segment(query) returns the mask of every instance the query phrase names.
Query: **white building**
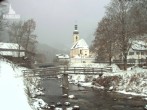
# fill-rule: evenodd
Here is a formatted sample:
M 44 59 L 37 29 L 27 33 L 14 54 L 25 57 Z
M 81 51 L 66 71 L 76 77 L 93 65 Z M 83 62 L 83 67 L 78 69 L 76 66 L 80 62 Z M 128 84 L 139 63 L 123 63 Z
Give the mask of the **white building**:
M 73 44 L 70 50 L 70 61 L 73 63 L 89 63 L 94 62 L 94 58 L 89 58 L 90 55 L 88 54 L 90 54 L 89 49 L 89 47 L 84 39 L 80 39 L 79 32 L 77 28 L 78 28 L 76 24 L 75 26 L 75 29 L 73 33 Z
M 65 54 L 56 54 L 57 61 L 58 60 L 69 60 L 69 55 Z
M 21 46 L 17 45 L 19 44 L 13 43 L 6 43 L 0 42 L 0 55 L 4 56 L 5 57 L 24 57 L 25 55 L 25 49 Z
M 75 25 L 75 29 L 73 33 L 73 44 L 70 50 L 70 56 L 71 62 L 78 62 L 82 63 L 91 62 L 91 59 L 89 59 L 89 47 L 84 39 L 80 39 L 79 32 L 77 28 L 77 25 Z
M 128 59 L 128 63 L 144 64 L 146 63 L 147 53 L 147 43 L 146 43 L 142 41 L 133 41 L 132 44 L 131 48 L 129 50 L 127 58 Z

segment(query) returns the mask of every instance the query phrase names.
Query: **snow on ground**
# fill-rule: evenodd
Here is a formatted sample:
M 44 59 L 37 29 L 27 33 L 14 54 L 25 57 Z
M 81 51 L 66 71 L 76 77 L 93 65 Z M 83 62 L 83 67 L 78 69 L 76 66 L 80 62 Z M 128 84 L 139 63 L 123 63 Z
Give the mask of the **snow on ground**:
M 118 78 L 120 79 L 118 84 L 113 84 L 110 86 L 117 86 L 115 87 L 116 91 L 127 94 L 138 95 L 147 96 L 147 69 L 140 68 L 140 67 L 135 66 L 133 67 L 128 68 L 128 70 L 126 71 L 119 71 L 117 72 L 104 74 L 103 78 L 104 77 L 111 76 L 111 77 L 116 76 L 120 77 Z M 115 81 L 112 83 L 116 83 Z
M 25 94 L 23 81 L 23 77 L 15 77 L 23 74 L 22 73 L 21 71 L 25 68 L 18 68 L 18 67 L 14 69 L 12 68 L 12 64 L 8 63 L 9 62 L 3 61 L 1 59 L 0 64 L 0 103 L 1 107 L 0 105 L 1 110 L 32 110 L 29 104 L 28 103 L 27 96 Z
M 20 72 L 26 68 L 20 68 L 18 67 L 13 69 L 14 63 L 12 66 L 12 64 L 2 60 L 1 62 L 0 60 L 0 100 L 1 106 L 0 108 L 3 110 L 32 110 L 32 109 L 28 103 L 27 97 L 25 93 L 24 88 L 23 77 L 17 77 L 15 76 L 20 76 L 24 73 Z M 126 71 L 121 71 L 116 65 L 112 65 L 112 72 L 106 73 L 102 77 L 113 76 L 111 77 L 116 76 L 120 77 L 120 80 L 117 86 L 118 87 L 115 87 L 118 92 L 131 94 L 138 95 L 147 95 L 147 69 L 143 69 L 138 67 L 127 68 L 129 69 Z M 97 78 L 99 76 L 97 75 L 93 76 L 77 75 L 72 75 L 71 74 L 70 79 L 71 82 L 80 84 L 81 86 L 95 87 L 100 87 L 96 85 L 94 86 L 91 84 L 93 78 Z M 77 64 L 71 64 L 72 67 L 98 67 L 100 68 L 109 66 L 106 64 L 93 64 L 79 63 Z M 109 87 L 113 88 L 114 84 Z
M 147 96 L 147 69 L 143 69 L 135 66 L 133 67 L 128 68 L 128 70 L 127 71 L 123 71 L 118 68 L 117 65 L 113 64 L 112 66 L 111 64 L 112 70 L 112 72 L 108 72 L 103 75 L 101 79 L 108 77 L 108 79 L 112 78 L 112 80 L 114 76 L 116 79 L 117 77 L 117 81 L 112 81 L 107 85 L 109 85 L 109 89 L 115 89 L 115 91 L 120 92 L 125 94 L 140 95 Z M 69 80 L 77 84 L 78 83 L 80 83 L 81 86 L 85 86 L 92 87 L 100 88 L 104 89 L 104 87 L 103 87 L 98 84 L 92 85 L 92 80 L 87 82 L 84 81 L 87 79 L 87 76 L 83 75 L 72 75 Z M 109 66 L 107 64 L 89 63 L 91 64 L 83 63 L 77 63 L 73 64 L 72 64 L 69 66 L 76 67 L 93 67 L 104 68 Z M 90 78 L 98 78 L 98 76 L 93 76 Z M 120 81 L 118 82 L 117 82 L 118 80 Z

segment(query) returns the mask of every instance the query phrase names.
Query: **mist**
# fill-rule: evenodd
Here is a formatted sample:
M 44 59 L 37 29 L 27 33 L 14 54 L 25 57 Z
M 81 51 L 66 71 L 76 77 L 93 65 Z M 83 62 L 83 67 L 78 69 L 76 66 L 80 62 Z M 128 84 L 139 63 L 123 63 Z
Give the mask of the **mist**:
M 9 0 L 9 2 L 12 6 L 16 13 L 21 15 L 21 20 L 26 20 L 31 18 L 35 20 L 37 25 L 36 31 L 35 33 L 37 34 L 39 42 L 52 46 L 58 49 L 65 49 L 63 50 L 70 49 L 70 48 L 72 44 L 72 34 L 74 29 L 74 25 L 77 24 L 80 35 L 80 38 L 84 38 L 90 46 L 91 42 L 94 38 L 94 33 L 97 26 L 97 24 L 105 14 L 105 6 L 107 6 L 110 1 L 110 0 L 59 0 L 44 0 L 40 1 L 34 0 Z

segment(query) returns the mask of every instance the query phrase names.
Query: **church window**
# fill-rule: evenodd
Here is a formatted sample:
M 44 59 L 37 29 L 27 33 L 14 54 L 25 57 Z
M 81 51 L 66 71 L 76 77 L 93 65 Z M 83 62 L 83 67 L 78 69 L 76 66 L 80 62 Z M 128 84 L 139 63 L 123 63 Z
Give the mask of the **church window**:
M 80 54 L 82 54 L 82 50 L 80 50 Z
M 76 37 L 76 41 L 78 39 L 77 35 Z

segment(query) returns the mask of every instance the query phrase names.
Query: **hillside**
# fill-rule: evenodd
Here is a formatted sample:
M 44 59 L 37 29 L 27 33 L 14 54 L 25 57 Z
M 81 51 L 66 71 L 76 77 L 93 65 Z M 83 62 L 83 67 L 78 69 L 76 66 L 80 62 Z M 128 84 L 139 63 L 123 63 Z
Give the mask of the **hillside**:
M 37 46 L 37 53 L 41 53 L 44 54 L 45 59 L 43 63 L 53 62 L 54 59 L 56 54 L 63 53 L 68 53 L 68 51 L 62 50 L 61 48 L 61 50 L 50 46 L 46 44 L 40 44 L 40 42 Z

